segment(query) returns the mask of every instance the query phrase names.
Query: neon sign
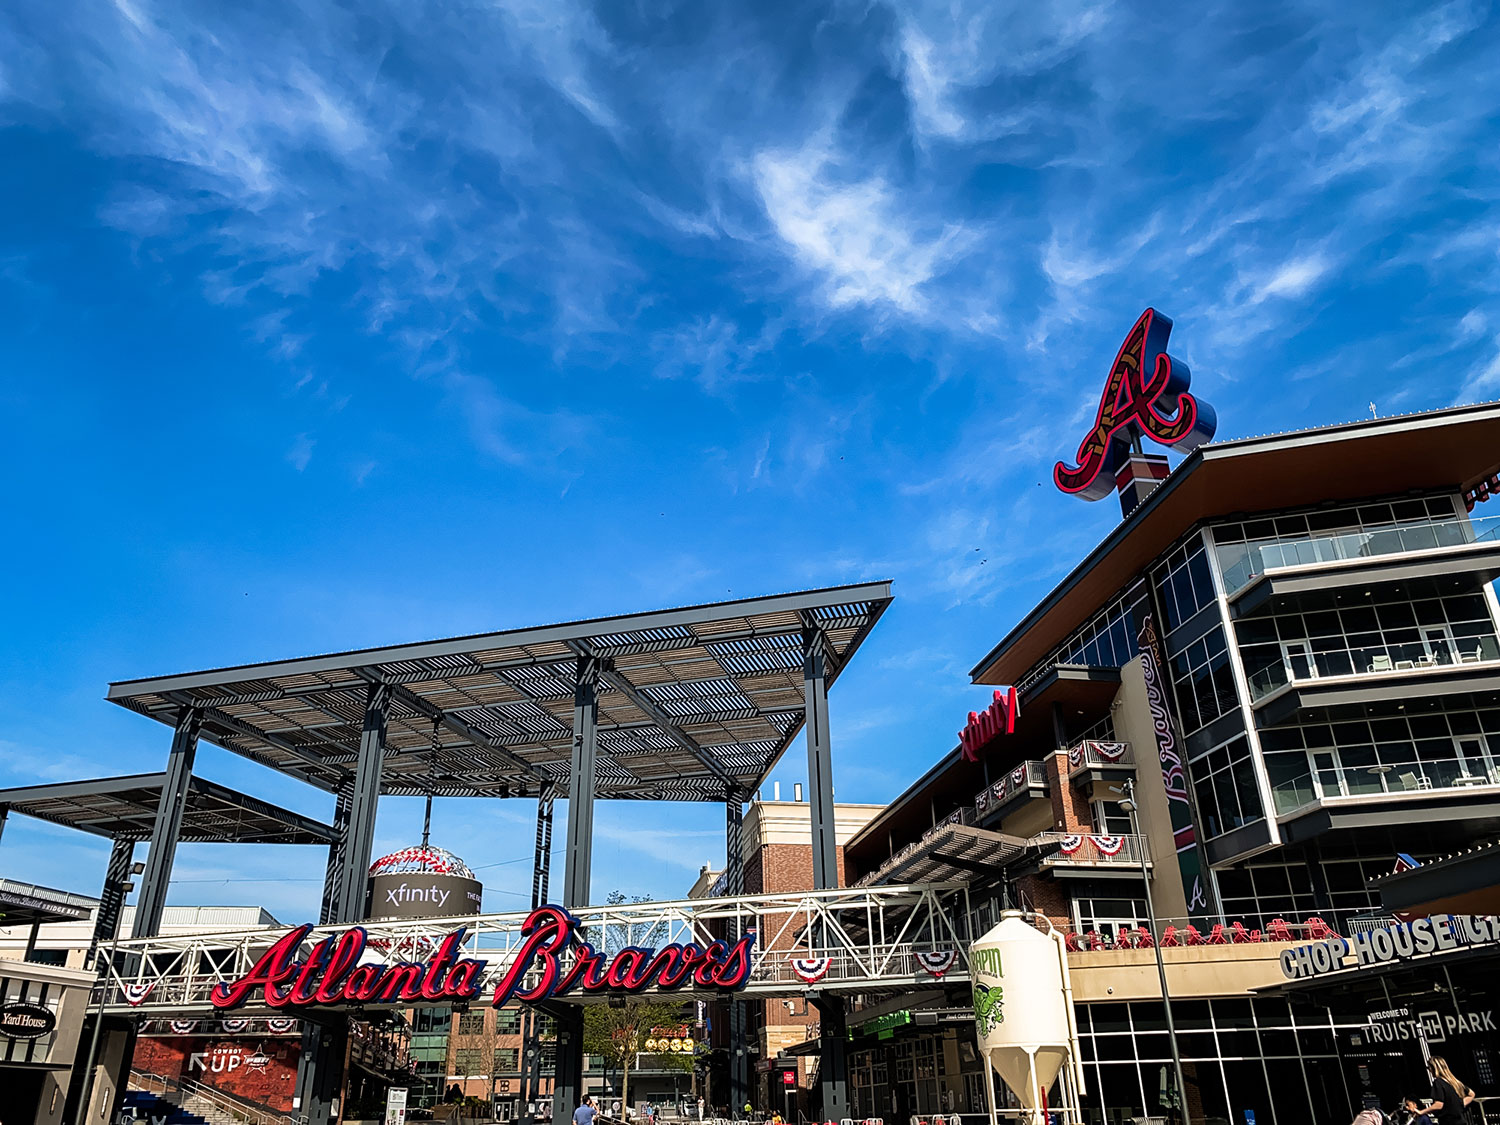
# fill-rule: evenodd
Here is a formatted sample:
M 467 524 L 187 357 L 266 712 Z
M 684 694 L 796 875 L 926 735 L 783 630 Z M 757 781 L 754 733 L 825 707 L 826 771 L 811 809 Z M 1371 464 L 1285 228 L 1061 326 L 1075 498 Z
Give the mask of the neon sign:
M 480 997 L 487 961 L 458 956 L 466 930 L 461 928 L 447 935 L 434 955 L 426 962 L 360 963 L 370 941 L 364 928 L 356 926 L 316 942 L 303 960 L 298 956 L 313 927 L 307 924 L 289 931 L 265 952 L 247 974 L 234 982 L 219 981 L 209 993 L 214 1008 L 236 1009 L 259 997 L 269 1007 L 294 1009 L 357 1004 L 469 1002 Z M 729 991 L 743 988 L 751 973 L 754 930 L 733 944 L 716 940 L 707 945 L 672 943 L 658 950 L 631 946 L 611 956 L 575 939 L 581 923 L 563 907 L 545 906 L 533 911 L 520 928 L 524 941 L 494 988 L 493 1005 L 499 1008 L 512 998 L 531 1004 L 578 989 L 587 993 L 636 993 L 654 984 L 665 991 L 692 985 Z M 526 987 L 525 977 L 535 968 L 541 971 L 535 983 Z
M 1150 307 L 1144 311 L 1121 345 L 1103 390 L 1094 427 L 1078 448 L 1076 468 L 1059 461 L 1054 467 L 1054 481 L 1060 490 L 1094 502 L 1114 491 L 1116 472 L 1126 463 L 1133 442 L 1145 437 L 1187 454 L 1213 437 L 1217 416 L 1211 406 L 1189 393 L 1190 368 L 1165 352 L 1173 321 Z
M 962 760 L 978 761 L 980 752 L 1001 735 L 1014 733 L 1016 719 L 1019 715 L 1019 698 L 1014 686 L 995 691 L 991 704 L 982 712 L 970 712 L 965 726 L 959 734 Z

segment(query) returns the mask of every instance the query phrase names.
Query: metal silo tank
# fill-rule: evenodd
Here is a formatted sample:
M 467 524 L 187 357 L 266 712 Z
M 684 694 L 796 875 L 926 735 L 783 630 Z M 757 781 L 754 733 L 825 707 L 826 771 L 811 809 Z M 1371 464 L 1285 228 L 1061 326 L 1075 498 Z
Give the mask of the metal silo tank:
M 1081 1093 L 1082 1076 L 1077 1064 L 1077 1036 L 1065 950 L 1059 933 L 1045 934 L 1026 921 L 1020 911 L 1006 911 L 1000 922 L 972 945 L 968 954 L 973 984 L 977 1037 L 980 1053 L 1018 1099 L 1030 1121 L 1042 1122 L 1042 1096 L 1067 1068 L 1064 1103 L 1078 1099 L 1065 1096 L 1068 1085 Z M 990 1092 L 991 1120 L 995 1120 L 992 1078 L 987 1069 L 985 1078 Z

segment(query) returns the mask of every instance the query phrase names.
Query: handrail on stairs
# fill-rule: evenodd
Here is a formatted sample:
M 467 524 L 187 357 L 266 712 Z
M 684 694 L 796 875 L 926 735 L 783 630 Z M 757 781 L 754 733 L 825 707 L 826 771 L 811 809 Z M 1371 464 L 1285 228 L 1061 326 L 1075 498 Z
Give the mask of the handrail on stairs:
M 178 1092 L 183 1098 L 198 1097 L 225 1113 L 249 1125 L 296 1125 L 291 1116 L 254 1106 L 218 1089 L 185 1077 L 172 1079 L 133 1067 L 130 1072 L 130 1087 L 154 1094 L 157 1086 L 165 1101 L 168 1092 Z

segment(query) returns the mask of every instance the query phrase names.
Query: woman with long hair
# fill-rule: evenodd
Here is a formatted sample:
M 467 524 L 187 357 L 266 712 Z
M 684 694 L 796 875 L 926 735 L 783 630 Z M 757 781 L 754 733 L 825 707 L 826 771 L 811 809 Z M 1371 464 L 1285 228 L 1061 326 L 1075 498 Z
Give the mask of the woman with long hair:
M 1443 1056 L 1430 1056 L 1427 1069 L 1432 1079 L 1431 1104 L 1424 1110 L 1439 1125 L 1467 1125 L 1468 1118 L 1466 1108 L 1474 1099 L 1475 1093 L 1454 1075 Z

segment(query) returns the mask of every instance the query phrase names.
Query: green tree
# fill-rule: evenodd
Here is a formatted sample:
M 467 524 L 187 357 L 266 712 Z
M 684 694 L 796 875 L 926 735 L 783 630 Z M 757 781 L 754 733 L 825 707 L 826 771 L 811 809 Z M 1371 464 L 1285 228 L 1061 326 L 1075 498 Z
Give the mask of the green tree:
M 677 1027 L 685 1022 L 687 1007 L 682 1001 L 662 1001 L 627 997 L 621 1007 L 614 1004 L 594 1004 L 584 1007 L 584 1049 L 586 1053 L 600 1056 L 621 1073 L 621 1106 L 629 1106 L 629 1078 L 639 1056 L 647 1051 L 646 1045 L 654 1028 Z M 657 1056 L 662 1069 L 678 1069 L 690 1073 L 693 1059 L 690 1054 L 664 1052 Z

